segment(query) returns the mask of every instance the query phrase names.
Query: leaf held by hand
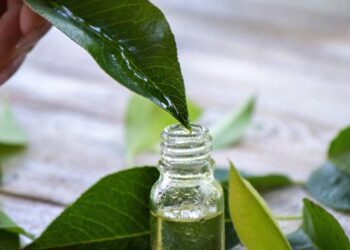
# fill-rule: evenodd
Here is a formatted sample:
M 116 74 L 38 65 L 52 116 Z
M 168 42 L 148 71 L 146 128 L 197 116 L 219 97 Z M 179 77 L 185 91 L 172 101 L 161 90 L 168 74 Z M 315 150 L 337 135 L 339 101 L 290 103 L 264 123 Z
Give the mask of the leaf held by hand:
M 120 83 L 132 91 L 147 98 L 174 116 L 180 123 L 189 129 L 189 123 L 184 84 L 180 66 L 178 62 L 175 40 L 168 23 L 160 10 L 147 0 L 121 0 L 117 1 L 111 0 L 81 0 L 77 1 L 67 0 L 26 0 L 28 5 L 36 12 L 48 20 L 55 26 L 83 48 L 88 51 L 103 70 Z
M 126 155 L 127 163 L 130 164 L 134 156 L 143 151 L 152 150 L 160 141 L 160 132 L 166 127 L 177 122 L 175 119 L 161 110 L 161 109 L 141 97 L 135 95 L 131 97 L 127 108 L 125 124 L 126 138 Z M 189 114 L 191 121 L 194 121 L 200 117 L 202 110 L 197 105 L 190 101 L 188 102 Z

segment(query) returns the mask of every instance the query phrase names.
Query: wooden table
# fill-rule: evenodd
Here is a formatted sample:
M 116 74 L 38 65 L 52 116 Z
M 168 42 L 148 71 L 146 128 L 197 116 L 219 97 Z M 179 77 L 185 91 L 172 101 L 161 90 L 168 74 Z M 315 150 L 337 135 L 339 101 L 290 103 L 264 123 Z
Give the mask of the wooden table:
M 239 168 L 259 174 L 269 172 L 283 172 L 298 180 L 303 180 L 324 161 L 328 143 L 340 128 L 350 124 L 350 2 L 346 0 L 279 1 L 275 0 L 190 0 L 163 1 L 157 0 L 156 4 L 163 10 L 168 18 L 177 39 L 180 60 L 185 78 L 188 97 L 205 109 L 205 120 L 210 123 L 216 118 L 234 109 L 252 94 L 258 95 L 258 104 L 254 122 L 242 143 L 230 149 L 214 153 L 214 157 L 218 165 L 227 166 L 227 158 L 232 159 Z M 8 162 L 5 167 L 5 181 L 0 190 L 1 206 L 18 223 L 31 232 L 38 234 L 70 203 L 101 177 L 124 168 L 124 112 L 130 93 L 103 73 L 86 53 L 57 30 L 52 29 L 28 57 L 22 68 L 0 91 L 0 96 L 9 95 L 14 113 L 29 134 L 30 146 L 24 154 Z M 265 194 L 266 198 L 276 214 L 295 214 L 300 212 L 302 205 L 301 198 L 307 195 L 301 188 L 287 188 Z M 154 164 L 159 156 L 144 153 L 135 159 L 135 165 Z M 349 236 L 350 232 L 350 216 L 335 213 Z M 299 222 L 281 224 L 287 233 L 295 228 Z

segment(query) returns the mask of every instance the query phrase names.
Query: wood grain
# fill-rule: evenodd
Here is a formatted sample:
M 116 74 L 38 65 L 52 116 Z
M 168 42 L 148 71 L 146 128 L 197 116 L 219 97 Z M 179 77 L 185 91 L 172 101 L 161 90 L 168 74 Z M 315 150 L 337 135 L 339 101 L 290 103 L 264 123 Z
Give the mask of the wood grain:
M 205 109 L 203 123 L 209 126 L 217 118 L 234 109 L 252 94 L 258 95 L 258 106 L 253 125 L 242 142 L 235 147 L 212 154 L 220 167 L 227 167 L 227 158 L 232 159 L 239 168 L 253 173 L 282 172 L 302 181 L 324 161 L 327 144 L 339 129 L 350 123 L 350 69 L 350 6 L 347 0 L 328 1 L 320 0 L 287 2 L 274 0 L 220 0 L 220 5 L 215 1 L 204 0 L 184 1 L 158 1 L 154 1 L 166 14 L 177 39 L 179 54 L 189 97 Z M 5 163 L 5 179 L 0 191 L 1 205 L 18 223 L 37 234 L 68 204 L 72 202 L 85 190 L 103 176 L 124 168 L 124 113 L 130 93 L 103 73 L 86 53 L 54 28 L 30 54 L 24 66 L 0 91 L 0 96 L 9 95 L 14 113 L 29 134 L 30 146 L 24 154 Z M 277 214 L 300 214 L 302 199 L 307 194 L 299 188 L 290 188 L 266 194 L 266 199 Z M 142 154 L 135 159 L 135 165 L 156 164 L 158 155 Z M 350 232 L 350 217 L 335 212 L 349 236 Z M 287 233 L 298 225 L 284 222 L 282 226 Z

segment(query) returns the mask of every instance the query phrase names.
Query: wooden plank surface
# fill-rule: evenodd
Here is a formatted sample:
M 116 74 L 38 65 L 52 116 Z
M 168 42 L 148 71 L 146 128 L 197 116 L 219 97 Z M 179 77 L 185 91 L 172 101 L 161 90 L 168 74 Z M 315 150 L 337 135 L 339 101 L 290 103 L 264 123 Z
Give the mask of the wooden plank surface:
M 311 171 L 323 162 L 328 142 L 340 128 L 350 124 L 350 6 L 347 0 L 327 1 L 297 1 L 257 0 L 221 1 L 197 0 L 189 2 L 184 0 L 168 1 L 154 1 L 166 14 L 177 39 L 180 60 L 185 78 L 188 96 L 206 110 L 203 120 L 208 126 L 215 119 L 234 109 L 249 96 L 255 93 L 258 97 L 258 107 L 254 123 L 244 140 L 236 147 L 212 154 L 218 165 L 227 167 L 227 158 L 233 159 L 239 168 L 256 173 L 276 171 L 287 173 L 297 180 L 305 180 Z M 0 91 L 0 96 L 9 95 L 14 113 L 29 134 L 30 147 L 24 154 L 8 162 L 5 167 L 5 181 L 0 190 L 1 204 L 14 219 L 30 231 L 39 234 L 58 213 L 101 177 L 124 168 L 124 114 L 129 92 L 105 75 L 85 52 L 58 31 L 53 28 L 29 56 L 22 68 Z M 299 188 L 289 188 L 266 194 L 266 198 L 277 214 L 294 214 L 300 212 L 302 198 L 307 194 Z M 158 155 L 143 154 L 134 160 L 137 165 L 156 164 Z M 350 236 L 350 219 L 340 213 L 335 213 L 348 233 Z M 282 223 L 284 230 L 291 231 L 297 224 Z

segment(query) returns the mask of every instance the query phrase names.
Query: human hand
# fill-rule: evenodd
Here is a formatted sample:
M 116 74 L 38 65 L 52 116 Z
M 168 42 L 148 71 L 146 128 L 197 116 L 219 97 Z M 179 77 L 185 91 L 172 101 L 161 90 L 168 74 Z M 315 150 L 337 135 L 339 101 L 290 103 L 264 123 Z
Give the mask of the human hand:
M 30 10 L 30 8 L 21 0 L 0 0 L 0 85 L 6 81 L 9 77 L 13 75 L 25 59 L 26 55 L 33 47 L 40 38 L 46 33 L 50 26 L 48 22 Z

